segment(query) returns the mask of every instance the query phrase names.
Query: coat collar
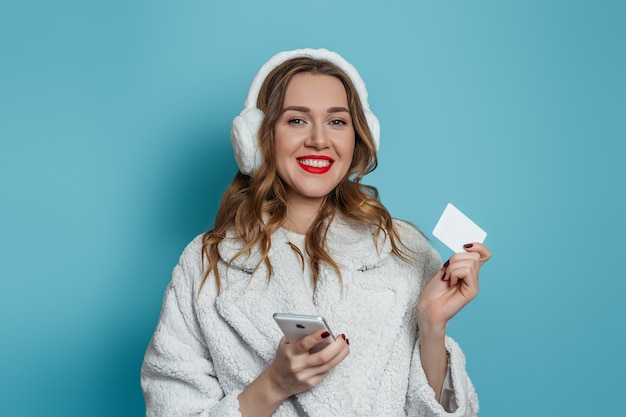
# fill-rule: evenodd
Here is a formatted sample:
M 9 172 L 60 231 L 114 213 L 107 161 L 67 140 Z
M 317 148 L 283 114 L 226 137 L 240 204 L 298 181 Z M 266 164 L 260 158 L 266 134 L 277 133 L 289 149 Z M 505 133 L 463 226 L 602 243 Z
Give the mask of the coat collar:
M 327 248 L 341 268 L 354 269 L 365 269 L 370 268 L 382 262 L 391 253 L 391 246 L 389 241 L 382 233 L 375 242 L 375 231 L 373 227 L 350 220 L 339 214 L 330 225 L 327 238 Z M 261 250 L 257 247 L 233 260 L 236 254 L 244 247 L 244 242 L 230 231 L 224 240 L 219 244 L 218 248 L 221 259 L 227 262 L 232 260 L 231 267 L 251 273 L 257 266 L 261 259 Z M 272 235 L 272 250 L 276 248 L 283 249 L 285 245 L 289 248 L 287 235 L 281 227 Z

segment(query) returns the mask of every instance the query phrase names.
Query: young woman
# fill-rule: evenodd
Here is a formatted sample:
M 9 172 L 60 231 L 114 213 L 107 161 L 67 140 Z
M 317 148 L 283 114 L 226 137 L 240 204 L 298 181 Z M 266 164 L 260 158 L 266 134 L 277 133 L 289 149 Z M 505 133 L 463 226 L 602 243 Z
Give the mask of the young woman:
M 240 170 L 224 195 L 212 230 L 194 239 L 184 251 L 165 294 L 161 316 L 142 366 L 142 384 L 149 416 L 413 416 L 475 416 L 479 408 L 476 395 L 465 369 L 465 358 L 456 343 L 445 334 L 448 321 L 477 295 L 479 267 L 492 256 L 481 243 L 467 243 L 466 252 L 453 255 L 443 266 L 423 235 L 411 225 L 391 218 L 372 187 L 361 184 L 362 177 L 376 168 L 379 137 L 378 121 L 369 108 L 365 86 L 354 67 L 334 52 L 307 49 L 279 53 L 264 65 L 254 79 L 243 111 L 233 122 L 231 138 Z M 334 331 L 343 333 L 321 351 L 312 354 L 311 349 L 330 335 L 321 330 L 290 344 L 272 319 L 275 312 L 322 315 Z

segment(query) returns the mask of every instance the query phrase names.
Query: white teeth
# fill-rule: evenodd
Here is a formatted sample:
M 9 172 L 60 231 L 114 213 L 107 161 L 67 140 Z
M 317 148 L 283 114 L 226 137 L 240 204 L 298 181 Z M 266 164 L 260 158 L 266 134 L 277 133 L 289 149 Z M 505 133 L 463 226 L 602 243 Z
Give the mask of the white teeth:
M 299 162 L 304 165 L 319 168 L 327 167 L 331 165 L 331 161 L 326 160 L 314 159 L 298 159 Z

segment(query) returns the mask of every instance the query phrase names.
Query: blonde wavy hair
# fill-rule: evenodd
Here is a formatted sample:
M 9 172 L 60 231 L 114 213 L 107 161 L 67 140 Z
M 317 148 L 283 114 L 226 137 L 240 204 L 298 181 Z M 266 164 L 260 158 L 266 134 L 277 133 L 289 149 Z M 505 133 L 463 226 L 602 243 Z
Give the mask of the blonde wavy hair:
M 212 273 L 219 293 L 221 287 L 218 246 L 228 233 L 240 237 L 244 243 L 243 247 L 231 260 L 224 260 L 228 266 L 238 257 L 258 246 L 262 255 L 256 269 L 264 262 L 268 270 L 268 280 L 274 273 L 268 256 L 271 244 L 271 235 L 285 223 L 287 210 L 285 186 L 276 171 L 274 129 L 282 113 L 285 94 L 290 81 L 295 74 L 304 73 L 337 77 L 345 88 L 355 131 L 355 148 L 351 165 L 346 175 L 333 191 L 327 195 L 312 225 L 306 234 L 305 247 L 310 258 L 314 284 L 317 283 L 321 263 L 327 263 L 341 276 L 340 269 L 326 248 L 326 238 L 331 221 L 338 212 L 347 218 L 372 226 L 375 230 L 374 240 L 382 233 L 388 237 L 392 246 L 392 252 L 401 259 L 408 260 L 405 248 L 395 230 L 391 216 L 379 200 L 378 192 L 375 187 L 361 184 L 362 178 L 377 167 L 376 151 L 358 94 L 350 78 L 337 66 L 327 61 L 304 57 L 297 57 L 287 61 L 276 67 L 266 78 L 260 90 L 256 106 L 266 114 L 257 135 L 264 162 L 253 176 L 244 175 L 239 171 L 223 195 L 213 229 L 204 233 L 202 249 L 203 257 L 203 285 Z

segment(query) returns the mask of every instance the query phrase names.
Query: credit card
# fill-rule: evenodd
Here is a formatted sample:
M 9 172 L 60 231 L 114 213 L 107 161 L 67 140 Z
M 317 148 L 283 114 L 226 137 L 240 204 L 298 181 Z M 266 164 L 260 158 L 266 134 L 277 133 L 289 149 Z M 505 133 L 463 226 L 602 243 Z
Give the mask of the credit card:
M 476 242 L 483 243 L 488 234 L 458 209 L 450 203 L 446 207 L 435 227 L 432 233 L 437 238 L 455 253 L 464 252 L 463 245 L 469 243 Z

